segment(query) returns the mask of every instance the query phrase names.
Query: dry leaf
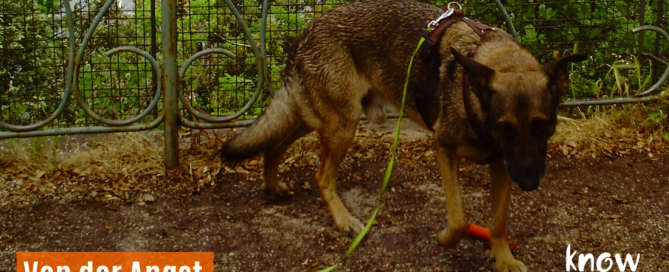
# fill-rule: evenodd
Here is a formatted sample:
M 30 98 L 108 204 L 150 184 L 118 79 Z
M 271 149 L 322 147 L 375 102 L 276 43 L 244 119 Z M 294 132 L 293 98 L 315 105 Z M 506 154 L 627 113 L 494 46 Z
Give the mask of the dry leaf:
M 296 159 L 296 156 L 291 156 L 293 157 L 288 158 L 285 162 L 286 165 L 293 163 Z
M 240 166 L 237 166 L 235 169 L 236 172 L 239 173 L 246 174 L 250 174 L 250 172 Z
M 220 173 L 221 168 L 219 167 L 218 167 L 214 170 L 213 170 L 211 175 L 214 176 L 218 175 L 219 171 Z
M 155 197 L 151 195 L 145 195 L 143 199 L 145 203 L 146 202 L 153 202 L 155 201 Z
M 226 172 L 231 173 L 236 173 L 236 171 L 230 167 L 226 165 L 224 168 L 226 171 Z

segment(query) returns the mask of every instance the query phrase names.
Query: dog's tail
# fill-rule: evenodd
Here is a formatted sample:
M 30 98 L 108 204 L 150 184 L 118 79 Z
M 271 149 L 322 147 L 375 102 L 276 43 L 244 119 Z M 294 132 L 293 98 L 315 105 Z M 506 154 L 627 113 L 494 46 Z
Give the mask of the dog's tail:
M 301 122 L 301 118 L 297 109 L 291 98 L 291 94 L 293 86 L 291 79 L 287 77 L 281 88 L 275 95 L 263 114 L 249 127 L 225 143 L 221 151 L 222 160 L 235 161 L 247 159 L 255 156 L 273 146 L 279 143 Z

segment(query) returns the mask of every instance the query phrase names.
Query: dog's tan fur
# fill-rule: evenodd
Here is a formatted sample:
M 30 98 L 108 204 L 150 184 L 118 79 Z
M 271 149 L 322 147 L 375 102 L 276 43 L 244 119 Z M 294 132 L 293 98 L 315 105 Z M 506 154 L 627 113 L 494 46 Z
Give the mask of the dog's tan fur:
M 354 2 L 332 10 L 313 20 L 296 40 L 290 53 L 284 84 L 263 115 L 246 130 L 226 143 L 221 154 L 227 160 L 243 159 L 262 153 L 264 157 L 264 177 L 267 192 L 276 197 L 284 197 L 292 194 L 287 186 L 276 178 L 282 154 L 294 141 L 312 131 L 317 131 L 322 149 L 320 164 L 316 177 L 321 194 L 338 231 L 359 233 L 364 225 L 349 213 L 338 196 L 336 188 L 337 171 L 352 141 L 362 113 L 375 121 L 382 122 L 385 118 L 384 106 L 400 107 L 402 92 L 409 60 L 428 22 L 438 17 L 443 11 L 438 8 L 416 2 L 381 0 Z M 459 161 L 463 158 L 479 163 L 490 163 L 490 168 L 493 218 L 491 226 L 491 246 L 498 271 L 526 271 L 525 265 L 513 258 L 506 240 L 506 225 L 512 180 L 527 190 L 535 189 L 543 175 L 545 167 L 545 143 L 555 129 L 557 104 L 567 83 L 566 63 L 583 57 L 573 57 L 555 61 L 543 66 L 505 32 L 499 30 L 486 34 L 473 60 L 460 55 L 475 47 L 481 38 L 462 22 L 457 22 L 446 31 L 439 43 L 439 58 L 428 73 L 422 87 L 434 96 L 431 100 L 430 115 L 436 117 L 432 127 L 424 123 L 417 109 L 413 91 L 409 91 L 405 108 L 410 119 L 434 131 L 438 165 L 446 195 L 449 218 L 448 225 L 438 236 L 439 243 L 453 248 L 467 232 L 468 223 L 462 203 L 458 179 Z M 482 120 L 490 120 L 492 125 L 486 127 L 499 150 L 486 146 L 473 129 L 465 109 L 461 85 L 465 74 L 470 75 L 472 98 L 470 102 L 473 115 Z M 412 88 L 417 80 L 418 60 L 412 72 Z

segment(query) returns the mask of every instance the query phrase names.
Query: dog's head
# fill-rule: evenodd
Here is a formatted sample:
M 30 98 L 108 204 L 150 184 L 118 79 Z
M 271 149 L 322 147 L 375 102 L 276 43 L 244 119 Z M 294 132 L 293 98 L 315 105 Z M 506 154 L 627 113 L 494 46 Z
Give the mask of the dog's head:
M 465 70 L 469 77 L 472 92 L 476 95 L 480 103 L 480 107 L 485 114 L 488 128 L 495 144 L 501 149 L 507 172 L 512 180 L 523 190 L 530 191 L 538 188 L 545 174 L 547 145 L 549 138 L 554 134 L 557 121 L 557 110 L 562 96 L 568 85 L 569 78 L 568 63 L 586 60 L 586 55 L 571 55 L 547 63 L 541 69 L 535 70 L 506 72 L 502 71 L 497 71 L 464 56 L 451 48 L 456 60 Z

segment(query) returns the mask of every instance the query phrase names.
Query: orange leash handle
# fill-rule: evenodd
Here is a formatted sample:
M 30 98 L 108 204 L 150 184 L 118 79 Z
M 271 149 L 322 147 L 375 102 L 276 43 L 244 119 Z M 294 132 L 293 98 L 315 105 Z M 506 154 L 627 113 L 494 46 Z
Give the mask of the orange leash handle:
M 490 233 L 489 229 L 480 225 L 476 224 L 470 224 L 468 230 L 468 235 L 470 235 L 485 241 L 490 241 Z M 514 249 L 516 248 L 516 244 L 515 243 L 511 243 L 509 238 L 507 237 L 509 244 L 510 249 Z
M 490 239 L 490 233 L 489 229 L 480 225 L 476 224 L 470 224 L 468 230 L 468 235 L 470 235 L 483 240 L 489 241 Z

